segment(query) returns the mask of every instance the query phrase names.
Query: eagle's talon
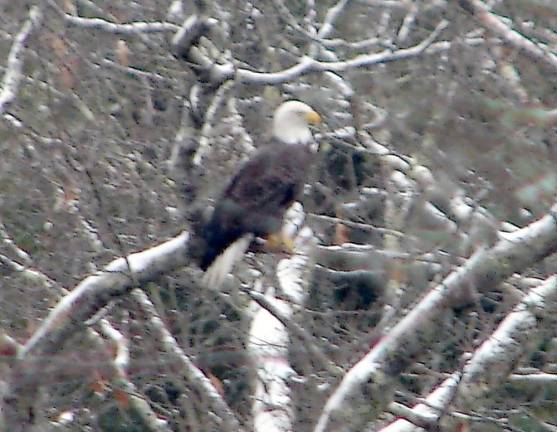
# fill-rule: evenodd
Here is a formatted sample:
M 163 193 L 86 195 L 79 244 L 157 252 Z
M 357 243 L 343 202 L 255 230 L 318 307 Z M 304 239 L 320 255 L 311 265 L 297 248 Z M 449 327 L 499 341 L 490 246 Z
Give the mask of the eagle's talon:
M 268 236 L 266 241 L 265 248 L 267 251 L 274 252 L 281 252 L 290 254 L 294 253 L 294 240 L 291 238 L 281 233 L 276 233 Z

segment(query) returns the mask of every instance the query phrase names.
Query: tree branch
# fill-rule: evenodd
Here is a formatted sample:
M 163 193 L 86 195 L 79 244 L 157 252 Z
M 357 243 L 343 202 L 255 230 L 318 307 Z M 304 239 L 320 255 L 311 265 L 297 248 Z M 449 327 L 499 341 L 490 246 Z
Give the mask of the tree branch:
M 140 285 L 156 279 L 163 274 L 185 265 L 187 255 L 186 248 L 189 235 L 184 232 L 173 239 L 145 251 L 133 254 L 126 258 L 119 258 L 111 262 L 101 273 L 90 276 L 84 280 L 72 291 L 64 296 L 18 353 L 17 360 L 12 367 L 11 380 L 6 386 L 5 394 L 10 396 L 3 398 L 2 402 L 0 423 L 14 431 L 27 430 L 34 422 L 33 406 L 36 402 L 36 394 L 41 383 L 36 379 L 38 359 L 54 358 L 53 354 L 61 350 L 67 340 L 86 325 L 85 322 L 110 301 L 125 294 L 135 287 L 134 282 Z M 46 367 L 45 363 L 40 367 Z
M 460 7 L 474 17 L 478 23 L 490 32 L 502 38 L 505 43 L 515 48 L 522 54 L 539 63 L 544 65 L 554 71 L 557 71 L 557 55 L 553 54 L 549 49 L 540 44 L 535 43 L 518 32 L 510 28 L 495 14 L 489 11 L 489 9 L 481 0 L 457 0 Z
M 341 383 L 328 399 L 315 430 L 317 432 L 332 431 L 341 423 L 349 421 L 344 415 L 353 411 L 355 404 L 374 407 L 368 410 L 369 415 L 349 419 L 355 422 L 354 428 L 359 429 L 373 416 L 384 409 L 392 399 L 394 384 L 400 373 L 417 356 L 428 349 L 434 341 L 437 328 L 442 322 L 438 317 L 444 310 L 452 305 L 461 293 L 470 288 L 481 290 L 485 290 L 544 258 L 557 250 L 557 202 L 548 215 L 522 229 L 510 234 L 501 234 L 501 238 L 491 249 L 480 249 L 462 266 L 447 276 L 439 285 L 435 287 L 382 339 L 345 376 Z
M 66 339 L 82 327 L 84 322 L 113 299 L 123 295 L 133 288 L 132 281 L 129 276 L 125 258 L 117 258 L 108 265 L 98 274 L 87 277 L 82 282 L 60 301 L 25 345 L 21 357 L 40 354 L 51 353 L 59 350 Z M 188 234 L 184 232 L 178 236 L 150 249 L 129 255 L 128 261 L 137 281 L 140 285 L 157 279 L 160 275 L 185 265 L 186 261 L 186 247 L 188 239 Z
M 289 334 L 291 327 L 284 324 L 284 320 L 292 319 L 295 305 L 302 306 L 307 295 L 307 285 L 308 253 L 313 243 L 313 232 L 308 228 L 304 228 L 296 238 L 295 248 L 296 254 L 290 258 L 281 260 L 277 267 L 277 277 L 282 292 L 290 301 L 275 297 L 275 290 L 271 287 L 267 289 L 265 295 L 255 296 L 256 309 L 250 329 L 248 347 L 257 370 L 257 379 L 252 410 L 254 422 L 254 430 L 258 432 L 269 431 L 280 432 L 292 430 L 293 411 L 289 378 L 295 373 L 291 366 L 288 358 Z M 286 214 L 286 224 L 282 231 L 290 237 L 294 236 L 299 225 L 303 222 L 304 214 L 300 205 L 295 203 Z M 321 356 L 319 360 L 328 361 Z M 260 306 L 262 304 L 271 307 Z
M 357 68 L 368 68 L 376 65 L 418 57 L 423 54 L 430 55 L 448 51 L 451 47 L 453 43 L 444 41 L 433 43 L 428 38 L 419 44 L 409 48 L 392 51 L 390 50 L 378 53 L 357 56 L 349 60 L 334 62 L 319 61 L 308 57 L 303 57 L 299 63 L 291 67 L 278 72 L 257 72 L 244 69 L 240 69 L 236 70 L 236 78 L 242 83 L 256 85 L 274 85 L 284 83 L 298 78 L 302 76 L 315 73 L 330 72 L 340 73 Z M 479 38 L 468 41 L 469 44 L 476 45 L 483 43 Z
M 102 334 L 114 344 L 115 348 L 114 358 L 110 361 L 111 374 L 110 379 L 112 391 L 121 402 L 125 396 L 126 403 L 125 408 L 139 420 L 142 430 L 149 432 L 170 432 L 170 429 L 166 421 L 158 418 L 145 398 L 139 395 L 135 386 L 127 377 L 126 371 L 129 365 L 130 356 L 128 345 L 128 340 L 105 319 L 102 319 L 99 324 Z
M 29 18 L 24 24 L 16 37 L 8 55 L 7 66 L 2 83 L 2 89 L 0 93 L 0 118 L 5 112 L 9 104 L 17 95 L 20 81 L 22 77 L 21 72 L 23 64 L 23 54 L 26 42 L 33 30 L 37 29 L 40 25 L 42 20 L 42 12 L 39 7 L 33 6 L 29 12 Z
M 487 394 L 506 382 L 507 378 L 521 357 L 529 353 L 536 346 L 535 341 L 539 335 L 547 329 L 547 321 L 555 312 L 555 301 L 557 297 L 557 276 L 551 276 L 541 286 L 532 289 L 475 352 L 462 372 L 455 372 L 432 392 L 424 402 L 411 409 L 418 415 L 434 416 L 438 419 L 441 413 L 445 411 L 447 403 L 452 401 L 452 394 L 458 386 L 456 403 L 452 410 L 468 411 L 481 405 Z M 406 420 L 400 419 L 380 431 L 383 432 L 417 432 L 420 428 Z M 449 416 L 447 421 L 453 425 L 443 425 L 443 430 L 453 430 L 459 416 Z M 534 380 L 551 378 L 551 382 L 555 383 L 555 376 L 547 374 L 533 374 Z M 521 379 L 519 375 L 513 375 L 511 380 Z
M 223 431 L 234 432 L 239 432 L 244 431 L 238 420 L 211 382 L 204 374 L 189 358 L 183 351 L 176 340 L 166 327 L 156 311 L 155 307 L 144 292 L 140 289 L 136 289 L 131 293 L 142 310 L 148 317 L 146 321 L 151 332 L 156 340 L 160 341 L 165 351 L 176 364 L 180 365 L 179 371 L 186 384 L 194 389 L 207 400 L 210 410 L 216 415 L 214 418 Z

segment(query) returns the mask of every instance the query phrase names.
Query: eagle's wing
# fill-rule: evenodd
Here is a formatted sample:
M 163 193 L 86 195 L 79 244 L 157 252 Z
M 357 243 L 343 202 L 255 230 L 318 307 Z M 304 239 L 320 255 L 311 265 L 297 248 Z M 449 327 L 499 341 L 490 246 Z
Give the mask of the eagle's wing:
M 281 218 L 285 211 L 299 196 L 303 189 L 310 160 L 311 152 L 304 146 L 290 146 L 282 145 L 278 148 L 271 146 L 260 151 L 237 172 L 224 192 L 223 198 L 232 200 L 240 205 L 247 211 Z
M 299 196 L 303 189 L 307 171 L 312 158 L 311 150 L 305 146 L 288 146 L 284 144 L 270 145 L 261 150 L 243 165 L 230 181 L 216 205 L 211 220 L 205 227 L 203 236 L 206 244 L 206 249 L 201 260 L 200 267 L 207 271 L 204 280 L 207 285 L 219 285 L 231 269 L 234 262 L 242 256 L 254 236 L 265 237 L 270 234 L 280 232 L 284 214 L 287 209 Z

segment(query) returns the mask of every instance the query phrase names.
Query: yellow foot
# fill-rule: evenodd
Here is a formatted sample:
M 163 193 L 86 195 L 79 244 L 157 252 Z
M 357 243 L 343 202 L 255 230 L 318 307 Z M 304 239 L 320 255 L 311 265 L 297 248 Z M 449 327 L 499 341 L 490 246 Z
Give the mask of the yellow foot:
M 281 233 L 276 233 L 268 236 L 266 240 L 265 247 L 266 250 L 272 252 L 279 252 L 294 253 L 294 240 L 291 238 L 286 236 Z

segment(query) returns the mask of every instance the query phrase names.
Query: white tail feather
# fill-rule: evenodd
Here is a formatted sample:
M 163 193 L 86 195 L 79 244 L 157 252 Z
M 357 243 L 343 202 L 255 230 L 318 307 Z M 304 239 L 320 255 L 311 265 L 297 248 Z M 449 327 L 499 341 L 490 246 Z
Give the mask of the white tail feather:
M 241 259 L 248 248 L 253 239 L 253 235 L 247 234 L 234 242 L 219 255 L 215 259 L 206 271 L 202 279 L 202 283 L 206 288 L 218 289 L 222 284 L 227 276 L 232 270 L 235 263 Z

